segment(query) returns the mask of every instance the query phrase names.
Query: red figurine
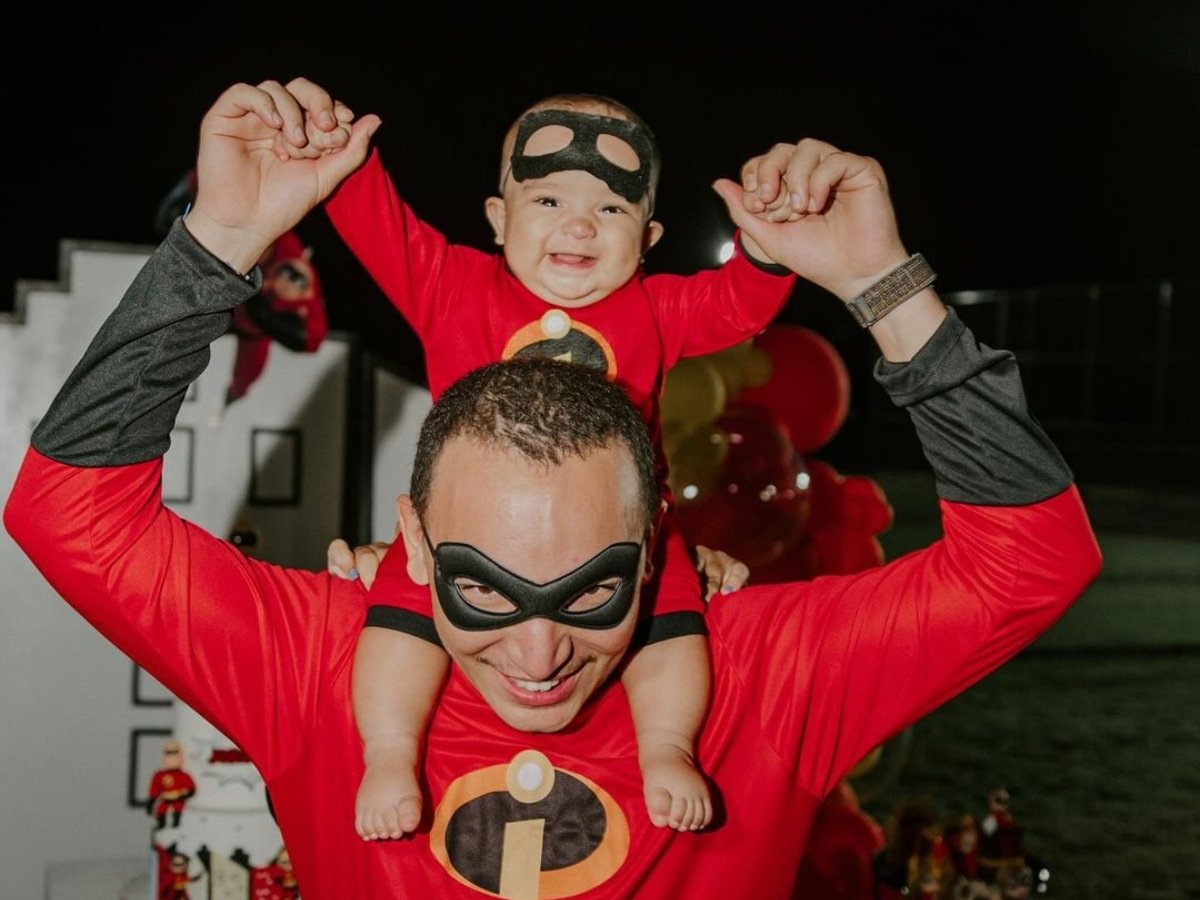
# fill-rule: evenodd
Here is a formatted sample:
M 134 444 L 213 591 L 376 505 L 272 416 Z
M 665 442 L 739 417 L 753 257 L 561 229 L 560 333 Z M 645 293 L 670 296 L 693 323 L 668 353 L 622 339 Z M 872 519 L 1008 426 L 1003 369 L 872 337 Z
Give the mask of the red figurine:
M 178 827 L 185 802 L 195 793 L 196 785 L 191 776 L 182 770 L 183 757 L 181 745 L 174 739 L 165 742 L 161 752 L 161 767 L 153 774 L 148 794 L 147 812 L 155 816 L 157 829 L 165 827 L 168 813 L 172 818 L 172 827 Z
M 251 869 L 252 881 L 251 900 L 299 900 L 299 891 L 290 860 L 290 856 L 286 848 L 282 848 L 269 865 L 256 869 Z
M 238 339 L 234 367 L 225 400 L 227 405 L 244 396 L 265 369 L 272 343 L 278 343 L 295 352 L 314 353 L 320 346 L 329 331 L 321 281 L 311 261 L 311 249 L 304 246 L 296 232 L 290 230 L 279 238 L 262 260 L 263 281 L 260 293 L 234 310 L 232 329 Z
M 989 814 L 980 822 L 979 851 L 978 858 L 984 875 L 994 882 L 1001 867 L 1007 864 L 1025 865 L 1023 830 L 1013 819 L 1009 810 L 1009 793 L 1003 786 L 993 789 L 988 796 Z
M 953 867 L 956 875 L 968 880 L 982 878 L 982 873 L 978 857 L 979 845 L 979 834 L 975 817 L 969 813 L 963 815 L 958 821 L 946 830 L 946 838 Z
M 189 856 L 176 850 L 173 845 L 168 848 L 156 847 L 158 858 L 158 874 L 154 900 L 189 900 L 188 885 L 201 879 L 201 875 L 189 876 Z

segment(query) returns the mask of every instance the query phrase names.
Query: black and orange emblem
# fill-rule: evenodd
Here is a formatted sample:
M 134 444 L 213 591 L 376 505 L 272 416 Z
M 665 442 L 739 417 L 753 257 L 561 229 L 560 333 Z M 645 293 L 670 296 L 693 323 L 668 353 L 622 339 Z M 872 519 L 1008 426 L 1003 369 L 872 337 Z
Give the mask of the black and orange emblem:
M 601 333 L 582 323 L 573 321 L 566 310 L 555 308 L 548 311 L 538 320 L 524 326 L 512 335 L 501 354 L 501 359 L 528 357 L 553 358 L 584 365 L 604 373 L 609 380 L 615 380 L 617 373 L 616 358 L 610 345 Z
M 480 892 L 512 900 L 548 900 L 576 895 L 602 884 L 618 870 L 628 855 L 630 836 L 627 820 L 611 795 L 582 775 L 554 768 L 547 757 L 532 749 L 519 752 L 507 765 L 492 766 L 466 774 L 450 784 L 437 807 L 430 837 L 431 850 L 450 876 Z

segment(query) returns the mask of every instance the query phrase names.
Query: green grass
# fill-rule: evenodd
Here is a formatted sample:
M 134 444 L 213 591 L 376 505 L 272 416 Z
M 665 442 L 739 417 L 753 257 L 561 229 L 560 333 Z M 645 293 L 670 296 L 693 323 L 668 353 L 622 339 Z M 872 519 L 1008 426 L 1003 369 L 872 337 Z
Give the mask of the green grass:
M 1069 898 L 1144 898 L 1150 900 L 1200 897 L 1200 655 L 1091 655 L 1026 653 L 913 726 L 907 759 L 895 783 L 864 806 L 880 823 L 901 799 L 930 797 L 941 814 L 986 813 L 986 792 L 1001 783 L 1010 790 L 1012 815 L 1026 828 L 1026 849 L 1050 865 L 1053 896 Z
M 1136 497 L 1092 492 L 1089 509 L 1105 559 L 1103 573 L 1068 614 L 1025 653 L 912 727 L 906 759 L 894 782 L 879 795 L 865 799 L 864 808 L 881 823 L 901 800 L 925 796 L 946 816 L 968 812 L 985 815 L 987 791 L 1001 783 L 1010 790 L 1012 815 L 1025 827 L 1027 850 L 1043 859 L 1051 870 L 1051 896 L 1074 899 L 1169 900 L 1200 897 L 1200 539 L 1196 498 L 1159 498 L 1139 504 Z M 896 512 L 896 522 L 881 539 L 889 558 L 926 543 L 940 533 L 927 476 L 894 473 L 877 476 Z

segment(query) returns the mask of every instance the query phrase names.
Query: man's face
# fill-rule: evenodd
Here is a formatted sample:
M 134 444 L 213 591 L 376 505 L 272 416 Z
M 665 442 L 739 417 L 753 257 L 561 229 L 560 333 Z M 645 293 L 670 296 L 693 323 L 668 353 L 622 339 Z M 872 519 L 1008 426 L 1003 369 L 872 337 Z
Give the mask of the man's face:
M 603 180 L 583 170 L 566 170 L 519 182 L 508 175 L 503 178 L 502 197 L 490 197 L 484 207 L 512 273 L 540 299 L 560 307 L 575 308 L 595 303 L 624 285 L 636 273 L 644 254 L 661 237 L 662 225 L 649 219 L 649 199 L 632 203 L 613 191 Z M 535 156 L 556 152 L 571 143 L 571 129 L 561 125 L 549 125 L 533 133 L 526 145 L 525 154 Z M 611 135 L 601 135 L 598 142 L 599 151 L 613 163 L 634 171 L 639 165 L 637 153 L 625 142 Z M 504 148 L 504 160 L 511 159 L 514 135 L 510 134 Z M 603 108 L 581 112 L 608 113 Z
M 644 533 L 636 468 L 623 445 L 599 450 L 583 458 L 571 457 L 555 467 L 533 463 L 517 454 L 459 437 L 446 444 L 435 465 L 424 522 L 430 544 L 463 543 L 473 547 L 510 572 L 536 584 L 544 584 L 570 572 L 616 542 L 642 543 Z M 434 624 L 447 652 L 500 718 L 519 731 L 556 732 L 567 726 L 592 694 L 609 678 L 628 648 L 637 619 L 638 600 L 621 623 L 609 629 L 586 629 L 539 617 L 498 629 L 480 631 L 459 629 L 449 621 L 433 595 Z M 410 574 L 421 584 L 433 580 L 433 559 L 420 534 L 421 523 L 403 497 L 399 509 L 410 559 Z M 467 600 L 484 608 L 496 601 L 485 585 L 458 584 Z M 595 588 L 601 599 L 615 579 L 601 578 Z M 639 590 L 644 568 L 644 553 L 637 577 Z

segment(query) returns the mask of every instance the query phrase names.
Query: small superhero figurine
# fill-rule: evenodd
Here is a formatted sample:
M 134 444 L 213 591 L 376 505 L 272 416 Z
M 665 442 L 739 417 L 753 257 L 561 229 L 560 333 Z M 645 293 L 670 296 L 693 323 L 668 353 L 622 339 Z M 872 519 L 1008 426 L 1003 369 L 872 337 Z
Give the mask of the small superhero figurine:
M 201 875 L 189 876 L 190 858 L 185 854 L 175 849 L 173 844 L 170 848 L 158 848 L 159 860 L 159 877 L 154 900 L 189 900 L 189 884 L 200 880 Z
M 196 786 L 191 776 L 182 769 L 183 758 L 181 745 L 174 739 L 165 742 L 161 752 L 161 767 L 153 774 L 148 794 L 147 812 L 155 816 L 157 828 L 161 829 L 166 826 L 168 813 L 170 814 L 172 827 L 178 827 L 183 809 L 187 800 L 195 794 Z
M 963 815 L 959 820 L 946 830 L 946 838 L 955 874 L 969 880 L 978 878 L 982 875 L 979 860 L 979 833 L 975 817 L 969 813 Z
M 300 900 L 299 890 L 290 861 L 290 856 L 286 848 L 281 848 L 275 858 L 266 866 L 252 870 L 251 900 Z
M 993 789 L 988 796 L 989 813 L 980 822 L 978 860 L 985 875 L 994 882 L 1001 867 L 1006 864 L 1025 865 L 1023 830 L 1014 820 L 1009 810 L 1010 794 L 1002 785 Z
M 311 253 L 293 230 L 279 238 L 260 263 L 263 273 L 262 291 L 234 310 L 232 330 L 238 339 L 233 373 L 224 398 L 226 406 L 243 397 L 265 370 L 272 342 L 276 342 L 295 352 L 312 353 L 318 349 L 329 331 L 321 282 L 311 260 Z

